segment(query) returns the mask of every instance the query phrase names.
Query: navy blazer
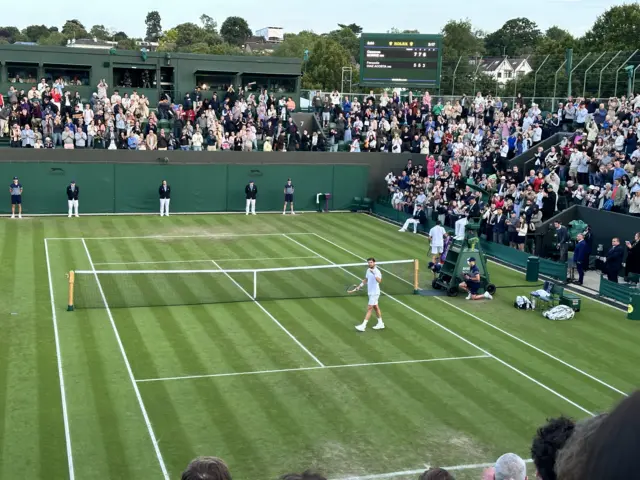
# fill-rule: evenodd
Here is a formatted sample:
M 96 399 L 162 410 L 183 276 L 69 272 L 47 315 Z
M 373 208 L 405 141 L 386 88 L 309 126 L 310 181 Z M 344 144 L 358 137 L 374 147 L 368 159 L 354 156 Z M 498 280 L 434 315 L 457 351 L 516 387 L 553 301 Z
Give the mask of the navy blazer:
M 583 263 L 588 256 L 588 252 L 589 248 L 587 242 L 583 240 L 576 244 L 573 257 L 574 262 L 579 263 Z

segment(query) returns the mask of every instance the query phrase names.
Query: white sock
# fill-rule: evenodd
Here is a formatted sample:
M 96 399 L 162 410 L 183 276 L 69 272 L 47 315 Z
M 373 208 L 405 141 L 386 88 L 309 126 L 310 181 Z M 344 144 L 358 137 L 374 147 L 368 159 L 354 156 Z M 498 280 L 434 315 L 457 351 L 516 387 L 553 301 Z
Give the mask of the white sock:
M 364 321 L 363 319 L 362 325 L 365 326 L 366 326 L 368 322 L 369 321 L 365 319 Z
M 382 317 L 378 317 L 378 324 L 383 324 Z

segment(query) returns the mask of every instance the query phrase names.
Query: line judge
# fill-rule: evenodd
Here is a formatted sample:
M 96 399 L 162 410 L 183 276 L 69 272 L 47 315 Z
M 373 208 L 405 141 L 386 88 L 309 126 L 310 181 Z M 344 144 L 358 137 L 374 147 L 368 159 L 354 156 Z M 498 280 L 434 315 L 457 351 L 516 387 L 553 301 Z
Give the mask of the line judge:
M 256 198 L 258 191 L 254 181 L 251 180 L 248 185 L 247 184 L 245 188 L 246 204 L 246 215 L 253 214 L 251 215 L 256 215 L 255 208 Z
M 73 179 L 67 187 L 66 191 L 68 199 L 68 217 L 71 218 L 75 209 L 75 217 L 79 217 L 79 188 L 76 183 Z
M 165 215 L 169 217 L 169 212 L 171 192 L 171 188 L 168 184 L 166 180 L 163 180 L 159 188 L 160 210 L 160 215 L 161 217 Z

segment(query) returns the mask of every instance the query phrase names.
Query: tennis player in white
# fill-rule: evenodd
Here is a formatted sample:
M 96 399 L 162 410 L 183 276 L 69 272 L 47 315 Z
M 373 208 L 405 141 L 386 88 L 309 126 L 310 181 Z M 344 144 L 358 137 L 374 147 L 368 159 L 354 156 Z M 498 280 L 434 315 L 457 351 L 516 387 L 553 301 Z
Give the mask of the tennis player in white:
M 380 295 L 380 284 L 382 281 L 382 276 L 380 271 L 375 264 L 375 259 L 372 257 L 367 259 L 368 265 L 369 267 L 363 280 L 359 286 L 358 289 L 362 288 L 366 283 L 368 292 L 368 306 L 364 321 L 355 327 L 359 331 L 364 332 L 373 310 L 375 311 L 377 318 L 377 324 L 372 328 L 375 330 L 380 330 L 386 328 L 382 320 L 382 315 L 378 303 Z

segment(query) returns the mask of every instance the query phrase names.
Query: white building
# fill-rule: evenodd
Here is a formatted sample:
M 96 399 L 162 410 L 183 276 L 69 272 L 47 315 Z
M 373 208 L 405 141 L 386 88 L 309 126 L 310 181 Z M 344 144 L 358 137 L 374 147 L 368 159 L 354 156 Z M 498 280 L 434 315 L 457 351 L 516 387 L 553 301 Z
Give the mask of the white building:
M 266 42 L 281 43 L 284 39 L 284 29 L 281 27 L 266 27 L 255 31 L 254 34 L 257 37 L 262 37 Z
M 493 78 L 500 84 L 505 84 L 509 81 L 517 77 L 521 77 L 529 73 L 533 70 L 527 58 L 486 57 L 481 60 L 479 71 Z

